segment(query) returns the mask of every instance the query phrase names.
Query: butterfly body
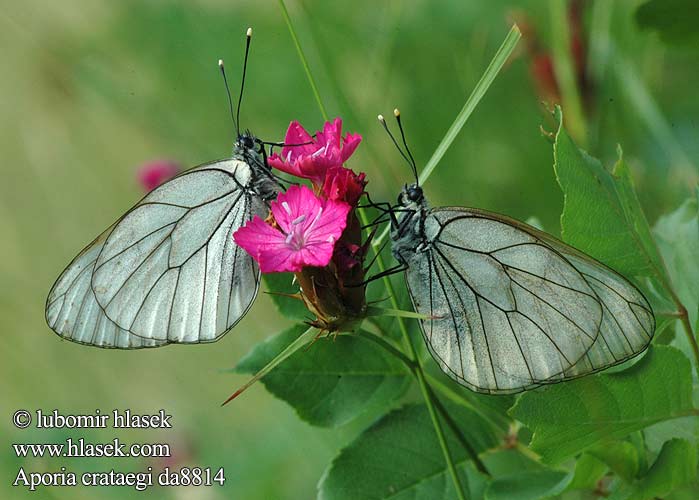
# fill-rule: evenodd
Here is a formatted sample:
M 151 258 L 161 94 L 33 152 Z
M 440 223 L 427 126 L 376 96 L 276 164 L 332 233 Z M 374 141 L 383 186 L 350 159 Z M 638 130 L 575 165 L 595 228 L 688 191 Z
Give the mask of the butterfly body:
M 511 393 L 588 374 L 622 362 L 642 352 L 650 342 L 655 326 L 651 307 L 638 289 L 626 279 L 603 264 L 543 232 L 511 218 L 481 210 L 459 207 L 429 208 L 421 189 L 416 183 L 403 188 L 399 198 L 398 215 L 391 232 L 393 254 L 405 268 L 405 276 L 415 311 L 429 317 L 419 322 L 429 350 L 444 372 L 461 384 L 475 391 L 496 394 Z
M 105 348 L 131 348 L 156 347 L 171 343 L 197 343 L 217 340 L 243 317 L 256 297 L 259 285 L 259 270 L 255 262 L 234 243 L 232 234 L 255 215 L 266 217 L 269 200 L 276 196 L 279 186 L 266 163 L 262 146 L 248 131 L 239 135 L 231 158 L 207 163 L 186 171 L 153 190 L 81 252 L 64 271 L 53 286 L 47 300 L 46 317 L 48 325 L 61 337 L 76 342 Z

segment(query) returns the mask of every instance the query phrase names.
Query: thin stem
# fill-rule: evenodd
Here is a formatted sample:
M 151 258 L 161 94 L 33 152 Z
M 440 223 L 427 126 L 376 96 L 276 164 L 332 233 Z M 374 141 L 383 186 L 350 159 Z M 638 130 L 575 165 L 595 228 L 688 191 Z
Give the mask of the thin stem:
M 416 363 L 402 352 L 401 350 L 397 348 L 380 336 L 361 330 L 360 330 L 354 334 L 360 337 L 373 342 L 399 359 L 405 364 L 407 368 L 414 372 L 416 368 Z
M 436 411 L 430 389 L 425 379 L 425 376 L 415 347 L 411 339 L 403 318 L 397 317 L 399 328 L 403 336 L 403 341 L 409 352 L 408 359 L 415 363 L 414 372 L 427 407 L 441 448 L 456 491 L 457 495 L 460 500 L 465 500 L 464 490 L 454 464 L 452 456 L 447 444 L 442 426 Z M 391 304 L 394 309 L 400 309 L 390 277 L 386 276 L 382 279 L 390 297 Z M 377 265 L 380 272 L 386 268 L 380 253 L 376 258 Z M 363 223 L 366 216 L 363 211 L 359 211 L 359 216 Z
M 428 373 L 424 374 L 430 386 L 437 390 L 445 396 L 453 401 L 457 404 L 464 406 L 468 408 L 479 415 L 492 426 L 494 430 L 500 432 L 510 424 L 510 420 L 498 413 L 489 409 L 487 411 L 475 405 L 459 393 L 448 386 L 437 378 Z
M 696 363 L 695 364 L 695 368 L 699 377 L 699 346 L 696 339 L 689 319 L 688 312 L 684 305 L 679 300 L 679 298 L 671 288 L 670 293 L 678 308 L 679 318 L 683 326 L 686 335 L 692 348 Z
M 675 291 L 664 259 L 659 251 L 657 244 L 653 238 L 653 243 L 656 251 L 659 256 L 659 265 L 656 264 L 652 266 L 654 274 L 659 281 L 661 285 L 670 295 L 672 300 L 677 308 L 676 317 L 680 319 L 686 334 L 687 338 L 692 349 L 695 360 L 695 369 L 699 377 L 699 347 L 688 316 L 688 311 Z
M 669 318 L 680 318 L 683 316 L 682 312 L 678 311 L 660 311 L 655 313 L 657 316 L 661 316 Z
M 320 96 L 319 92 L 304 53 L 297 36 L 284 2 L 284 0 L 279 0 L 279 4 L 288 29 L 294 43 L 308 80 L 314 94 L 318 106 L 322 116 L 326 122 L 328 119 L 328 115 Z
M 486 475 L 491 476 L 484 464 L 480 459 L 475 451 L 467 441 L 458 427 L 434 392 L 434 388 L 438 390 L 458 404 L 466 407 L 483 417 L 485 421 L 492 425 L 497 432 L 500 428 L 491 423 L 491 417 L 486 415 L 468 401 L 427 373 L 424 373 L 425 379 L 431 380 L 427 385 L 437 409 L 452 430 L 462 446 L 476 465 L 477 469 Z M 360 330 L 357 335 L 378 345 L 402 361 L 411 372 L 416 376 L 417 367 L 417 363 L 409 358 L 404 353 L 382 337 L 381 336 Z M 377 326 L 377 330 L 382 333 L 381 329 Z M 504 425 L 508 425 L 507 420 Z
M 428 386 L 430 393 L 430 395 L 437 409 L 452 431 L 457 439 L 470 456 L 479 471 L 487 476 L 491 475 L 483 463 L 479 458 L 477 453 L 468 442 L 456 423 L 442 403 L 431 388 Z
M 550 0 L 549 7 L 551 17 L 553 62 L 556 79 L 560 89 L 562 104 L 566 111 L 566 115 L 568 128 L 578 143 L 585 147 L 587 146 L 587 136 L 585 118 L 578 88 L 578 81 L 571 51 L 571 43 L 567 7 L 568 3 L 560 0 Z

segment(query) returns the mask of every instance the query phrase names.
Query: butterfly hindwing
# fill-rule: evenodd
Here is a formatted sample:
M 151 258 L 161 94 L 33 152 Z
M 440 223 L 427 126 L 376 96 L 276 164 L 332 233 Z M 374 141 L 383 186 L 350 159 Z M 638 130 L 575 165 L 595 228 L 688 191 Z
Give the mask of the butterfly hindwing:
M 641 352 L 648 344 L 654 328 L 654 319 L 647 301 L 633 285 L 609 268 L 548 235 L 517 221 L 484 211 L 456 207 L 434 209 L 425 214 L 424 233 L 429 246 L 423 251 L 415 252 L 408 263 L 406 278 L 416 312 L 432 317 L 421 321 L 422 330 L 429 349 L 444 371 L 460 383 L 474 390 L 490 393 L 509 393 L 579 376 L 613 365 Z
M 78 343 L 106 348 L 118 348 L 127 349 L 134 348 L 157 347 L 165 343 L 146 339 L 134 335 L 118 326 L 107 317 L 97 302 L 91 287 L 91 279 L 96 261 L 107 237 L 112 232 L 113 226 L 103 233 L 75 258 L 59 278 L 48 296 L 46 310 L 46 319 L 48 324 L 59 336 Z

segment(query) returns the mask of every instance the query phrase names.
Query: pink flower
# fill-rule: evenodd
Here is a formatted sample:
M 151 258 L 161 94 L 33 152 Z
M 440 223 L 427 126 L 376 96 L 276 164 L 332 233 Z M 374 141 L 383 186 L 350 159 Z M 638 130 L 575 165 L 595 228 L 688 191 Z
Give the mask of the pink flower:
M 146 192 L 151 191 L 180 172 L 181 168 L 179 164 L 173 161 L 167 160 L 156 160 L 144 164 L 137 170 L 137 178 L 139 183 Z
M 350 169 L 347 168 L 341 167 L 332 167 L 327 171 L 322 188 L 322 192 L 325 198 L 333 200 L 339 200 L 344 201 L 354 207 L 363 193 L 367 182 L 364 173 L 357 174 Z
M 342 121 L 339 117 L 332 122 L 326 122 L 322 132 L 317 132 L 315 139 L 296 121 L 290 123 L 284 142 L 290 146 L 283 146 L 281 157 L 275 153 L 269 157 L 268 161 L 271 166 L 290 174 L 303 178 L 310 179 L 314 185 L 319 186 L 323 184 L 326 172 L 329 168 L 341 166 L 353 153 L 363 138 L 358 134 L 348 134 L 342 139 Z
M 320 199 L 306 186 L 293 185 L 284 193 L 280 193 L 276 201 L 271 203 L 271 211 L 276 223 L 276 228 L 256 216 L 233 235 L 235 242 L 249 253 L 259 264 L 262 272 L 297 272 L 307 266 L 325 267 L 332 258 L 335 243 L 340 237 L 346 225 L 346 219 L 351 207 L 346 202 Z

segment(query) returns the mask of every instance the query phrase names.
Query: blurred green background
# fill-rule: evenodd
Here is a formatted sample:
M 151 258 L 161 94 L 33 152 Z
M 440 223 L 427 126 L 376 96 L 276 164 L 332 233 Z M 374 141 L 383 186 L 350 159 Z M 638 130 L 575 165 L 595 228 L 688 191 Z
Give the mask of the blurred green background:
M 0 11 L 0 39 L 3 54 L 1 144 L 3 154 L 0 211 L 0 304 L 2 411 L 2 498 L 22 498 L 27 491 L 9 487 L 21 465 L 27 470 L 139 470 L 164 463 L 121 459 L 17 459 L 9 448 L 11 442 L 58 442 L 70 436 L 108 442 L 115 437 L 138 442 L 169 442 L 177 455 L 170 464 L 226 468 L 226 487 L 202 489 L 150 488 L 151 496 L 163 498 L 311 498 L 327 462 L 362 426 L 361 422 L 339 430 L 311 429 L 259 385 L 223 409 L 218 405 L 246 378 L 225 373 L 251 346 L 288 324 L 262 293 L 252 311 L 236 329 L 216 344 L 124 352 L 95 349 L 59 340 L 44 323 L 44 300 L 54 279 L 79 250 L 142 196 L 134 171 L 150 159 L 169 158 L 190 166 L 229 155 L 234 138 L 216 60 L 224 57 L 234 90 L 239 84 L 245 27 L 255 27 L 241 124 L 266 140 L 281 140 L 289 121 L 296 118 L 313 131 L 321 127 L 321 118 L 275 1 L 117 2 L 79 0 L 3 2 Z M 535 215 L 551 233 L 557 233 L 562 197 L 553 177 L 551 147 L 538 128 L 552 125 L 541 101 L 550 99 L 532 73 L 534 61 L 550 52 L 553 20 L 549 2 L 401 1 L 347 3 L 289 0 L 288 7 L 330 113 L 344 117 L 346 130 L 360 132 L 365 138 L 350 166 L 367 172 L 373 199 L 393 201 L 410 174 L 376 122 L 376 115 L 400 106 L 415 158 L 425 164 L 515 19 L 523 25 L 524 39 L 426 186 L 431 203 L 482 207 L 524 219 Z M 633 15 L 638 2 L 600 2 L 583 2 L 581 43 L 584 47 L 586 147 L 608 164 L 616 158 L 616 143 L 622 144 L 650 220 L 678 205 L 696 182 L 698 160 L 696 83 L 699 77 L 696 51 L 667 48 L 655 34 L 638 29 Z M 9 416 L 18 408 L 79 413 L 129 408 L 147 414 L 163 408 L 174 416 L 172 430 L 122 432 L 108 429 L 80 432 L 13 428 Z M 129 487 L 109 489 L 43 488 L 40 498 L 129 497 L 139 495 Z

